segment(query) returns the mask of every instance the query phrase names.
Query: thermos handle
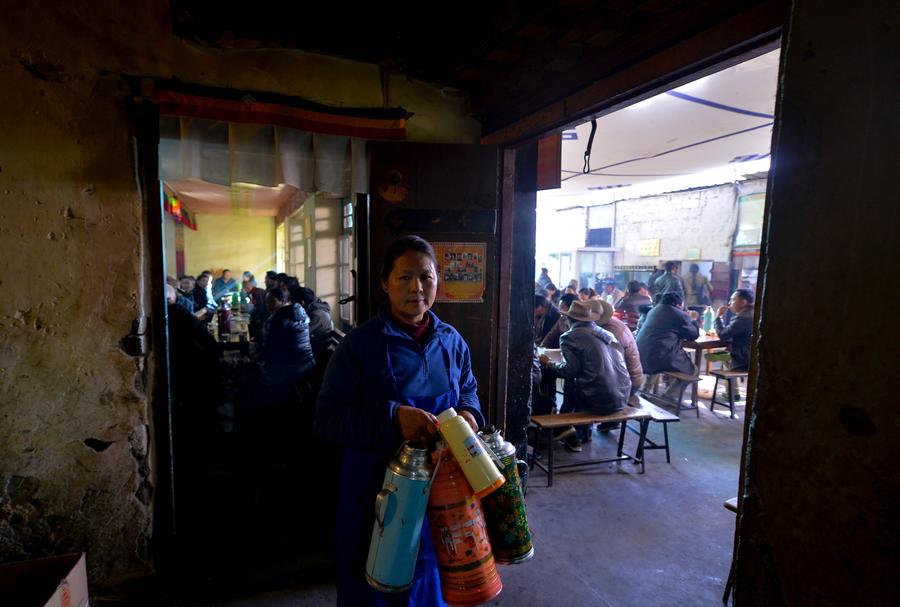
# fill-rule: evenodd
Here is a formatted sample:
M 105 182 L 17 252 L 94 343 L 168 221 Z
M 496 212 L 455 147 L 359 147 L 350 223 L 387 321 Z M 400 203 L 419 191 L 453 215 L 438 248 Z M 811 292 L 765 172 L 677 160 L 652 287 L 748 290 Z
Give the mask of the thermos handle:
M 379 528 L 379 533 L 383 532 L 384 526 L 384 519 L 388 505 L 388 497 L 397 490 L 397 487 L 391 483 L 386 487 L 379 491 L 375 500 L 375 514 L 376 522 Z
M 523 460 L 516 460 L 515 463 L 520 479 L 527 478 L 528 464 Z
M 438 459 L 434 468 L 432 472 L 431 477 L 428 482 L 423 489 L 423 495 L 429 494 L 431 487 L 436 476 L 442 460 L 443 450 L 447 447 L 443 440 L 439 440 L 436 445 L 436 447 L 438 450 Z

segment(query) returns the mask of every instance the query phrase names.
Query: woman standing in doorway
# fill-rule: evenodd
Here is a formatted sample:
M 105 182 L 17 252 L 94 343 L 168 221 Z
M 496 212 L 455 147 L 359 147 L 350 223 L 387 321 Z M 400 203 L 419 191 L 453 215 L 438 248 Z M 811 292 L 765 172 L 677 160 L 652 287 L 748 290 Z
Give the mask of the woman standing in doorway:
M 343 446 L 337 518 L 336 550 L 338 605 L 352 607 L 391 605 L 444 606 L 434 551 L 426 519 L 422 532 L 414 580 L 409 592 L 394 594 L 380 593 L 366 584 L 364 568 L 374 520 L 374 500 L 381 486 L 386 464 L 403 440 L 433 441 L 437 436 L 436 415 L 453 406 L 474 430 L 484 424 L 467 344 L 453 327 L 443 322 L 430 309 L 436 296 L 438 273 L 434 251 L 428 242 L 414 235 L 394 241 L 387 249 L 381 273 L 381 286 L 389 299 L 375 317 L 347 334 L 330 361 L 317 404 L 314 427 L 320 436 Z

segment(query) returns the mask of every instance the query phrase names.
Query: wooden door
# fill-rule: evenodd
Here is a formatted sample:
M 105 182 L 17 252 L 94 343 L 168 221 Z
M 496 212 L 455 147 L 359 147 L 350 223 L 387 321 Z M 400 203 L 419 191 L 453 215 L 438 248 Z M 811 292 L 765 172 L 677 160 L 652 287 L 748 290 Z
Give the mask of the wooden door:
M 487 419 L 494 420 L 497 355 L 498 281 L 500 185 L 500 152 L 496 146 L 393 143 L 373 143 L 371 149 L 372 166 L 368 207 L 368 271 L 360 279 L 360 286 L 367 284 L 372 298 L 368 313 L 373 315 L 384 300 L 379 280 L 380 266 L 386 247 L 398 236 L 416 234 L 432 242 L 484 244 L 484 289 L 479 303 L 436 303 L 433 310 L 440 318 L 454 326 L 469 344 L 482 408 Z M 359 264 L 360 271 L 367 265 Z

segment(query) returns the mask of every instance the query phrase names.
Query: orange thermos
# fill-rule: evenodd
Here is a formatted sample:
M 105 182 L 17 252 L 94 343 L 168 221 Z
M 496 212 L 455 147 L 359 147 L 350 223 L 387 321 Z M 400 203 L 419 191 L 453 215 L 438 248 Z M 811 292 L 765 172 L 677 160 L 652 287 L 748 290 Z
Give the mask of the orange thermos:
M 450 450 L 439 443 L 439 452 L 432 455 L 440 461 L 436 466 L 428 503 L 428 517 L 437 560 L 443 596 L 446 602 L 455 607 L 468 607 L 487 602 L 499 595 L 502 589 L 502 584 L 489 543 L 485 520 L 479 501 Z

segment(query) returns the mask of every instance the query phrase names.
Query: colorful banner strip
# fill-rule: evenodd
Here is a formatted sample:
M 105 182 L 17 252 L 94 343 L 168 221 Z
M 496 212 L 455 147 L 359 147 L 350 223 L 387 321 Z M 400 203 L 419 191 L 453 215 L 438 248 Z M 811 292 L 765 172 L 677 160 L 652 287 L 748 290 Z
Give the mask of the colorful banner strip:
M 181 224 L 193 230 L 197 231 L 196 215 L 185 208 L 177 197 L 166 192 L 164 199 L 164 210 L 172 216 L 177 224 Z

